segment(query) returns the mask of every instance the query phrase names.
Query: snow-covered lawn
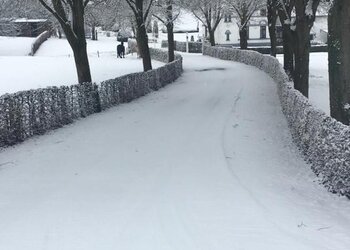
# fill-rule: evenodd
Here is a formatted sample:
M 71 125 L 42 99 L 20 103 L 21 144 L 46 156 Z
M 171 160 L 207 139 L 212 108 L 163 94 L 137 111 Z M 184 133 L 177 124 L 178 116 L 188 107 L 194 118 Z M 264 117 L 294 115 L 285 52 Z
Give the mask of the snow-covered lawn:
M 314 175 L 293 143 L 285 118 L 281 111 L 275 83 L 264 73 L 246 65 L 196 55 L 184 55 L 185 73 L 176 83 L 133 102 L 113 108 L 103 113 L 94 115 L 61 129 L 0 152 L 0 249 L 13 250 L 26 249 L 75 250 L 140 250 L 210 250 L 350 250 L 350 200 L 327 192 L 317 181 Z
M 317 107 L 325 112 L 325 113 L 330 114 L 329 88 L 328 64 L 328 53 L 311 53 L 310 60 L 310 81 L 309 98 L 312 104 L 313 104 Z M 278 58 L 283 65 L 283 56 L 279 55 Z
M 36 54 L 36 56 L 65 56 L 73 56 L 72 51 L 68 43 L 65 39 L 51 38 L 42 45 Z M 101 35 L 97 41 L 93 41 L 87 38 L 87 46 L 88 54 L 92 56 L 97 56 L 98 52 L 104 54 L 102 53 L 106 53 L 115 52 L 118 44 L 120 44 L 116 39 L 116 37 L 106 37 Z M 127 46 L 127 42 L 123 45 Z
M 35 40 L 35 38 L 20 37 L 8 37 L 0 36 L 0 57 L 5 56 L 26 56 L 30 53 L 32 44 Z M 1 72 L 3 69 L 0 68 Z
M 41 88 L 49 86 L 70 85 L 77 83 L 77 79 L 72 51 L 66 40 L 53 38 L 45 42 L 34 57 L 24 56 L 0 56 L 0 95 L 7 93 L 12 93 L 23 90 Z M 88 51 L 93 81 L 98 82 L 109 79 L 115 78 L 122 75 L 135 72 L 139 72 L 143 70 L 142 61 L 135 56 L 129 55 L 124 59 L 117 59 L 115 50 L 118 43 L 114 38 L 101 37 L 99 41 L 88 41 Z M 156 68 L 165 64 L 153 60 L 153 66 Z

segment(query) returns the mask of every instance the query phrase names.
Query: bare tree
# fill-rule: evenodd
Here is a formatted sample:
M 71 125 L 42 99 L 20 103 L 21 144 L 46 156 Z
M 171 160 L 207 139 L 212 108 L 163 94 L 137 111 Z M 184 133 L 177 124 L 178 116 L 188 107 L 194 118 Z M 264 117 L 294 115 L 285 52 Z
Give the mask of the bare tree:
M 174 4 L 175 0 L 157 0 L 155 6 L 155 10 L 153 14 L 156 18 L 164 24 L 167 30 L 168 44 L 168 58 L 169 62 L 171 62 L 175 60 L 175 50 L 174 31 L 174 24 L 175 20 L 179 17 L 180 11 L 179 12 L 178 8 L 174 14 Z
M 284 68 L 290 78 L 293 78 L 294 72 L 294 49 L 295 41 L 294 43 L 295 37 L 295 26 L 294 21 L 292 18 L 292 12 L 294 8 L 295 4 L 295 0 L 278 0 L 277 5 L 279 18 L 283 28 L 282 32 L 283 42 L 284 64 Z
M 294 84 L 295 88 L 301 92 L 304 96 L 308 97 L 309 93 L 309 57 L 311 44 L 310 43 L 310 32 L 313 26 L 316 16 L 316 12 L 320 2 L 320 0 L 295 0 L 295 10 L 296 14 L 295 29 L 295 44 L 296 44 L 294 52 L 295 52 L 295 61 L 294 80 Z
M 240 41 L 240 45 L 241 49 L 247 49 L 248 45 L 248 34 L 249 22 L 254 13 L 259 10 L 266 7 L 266 2 L 261 0 L 228 0 L 229 5 L 238 18 L 238 20 L 237 24 L 239 28 Z
M 60 24 L 73 51 L 75 62 L 78 78 L 79 83 L 91 82 L 91 75 L 88 57 L 87 52 L 87 47 L 85 35 L 85 7 L 89 4 L 90 0 L 38 0 L 58 21 Z
M 331 114 L 335 119 L 348 125 L 350 124 L 350 49 L 350 32 L 349 34 L 350 26 L 350 2 L 347 0 L 334 0 L 328 17 L 328 26 L 329 36 L 328 40 L 329 54 L 329 70 Z
M 215 32 L 219 24 L 223 17 L 224 13 L 226 7 L 225 0 L 195 0 L 191 1 L 183 1 L 182 5 L 186 8 L 190 10 L 197 19 L 203 24 L 207 31 L 209 35 L 209 40 L 211 45 L 215 47 Z
M 143 65 L 144 71 L 152 70 L 152 66 L 149 48 L 146 27 L 146 22 L 150 12 L 154 0 L 125 0 L 131 9 L 134 15 L 136 26 L 136 38 L 139 50 L 139 52 L 143 60 Z

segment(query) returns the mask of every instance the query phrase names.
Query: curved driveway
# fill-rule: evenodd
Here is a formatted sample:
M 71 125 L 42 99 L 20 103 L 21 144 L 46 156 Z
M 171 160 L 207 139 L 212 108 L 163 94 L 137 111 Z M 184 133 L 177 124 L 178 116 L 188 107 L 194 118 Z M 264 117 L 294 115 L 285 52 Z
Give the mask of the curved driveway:
M 320 185 L 294 145 L 278 101 L 275 83 L 265 74 L 251 67 L 201 56 L 184 55 L 185 73 L 176 83 L 129 104 L 122 105 L 103 113 L 92 116 L 61 129 L 0 152 L 0 249 L 11 250 L 242 250 L 350 250 L 350 201 L 330 194 Z

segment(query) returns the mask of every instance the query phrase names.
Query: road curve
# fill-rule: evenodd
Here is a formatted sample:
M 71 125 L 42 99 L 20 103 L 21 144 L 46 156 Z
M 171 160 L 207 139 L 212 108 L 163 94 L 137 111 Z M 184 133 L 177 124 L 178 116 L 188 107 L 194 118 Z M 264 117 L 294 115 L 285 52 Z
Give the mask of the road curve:
M 350 245 L 350 202 L 346 199 L 330 194 L 321 186 L 292 142 L 286 122 L 280 107 L 275 84 L 266 74 L 248 66 L 197 55 L 184 55 L 185 69 L 184 75 L 176 83 L 133 102 L 113 108 L 101 114 L 94 115 L 46 135 L 29 140 L 20 145 L 0 151 L 0 249 L 14 250 L 180 250 L 348 250 Z

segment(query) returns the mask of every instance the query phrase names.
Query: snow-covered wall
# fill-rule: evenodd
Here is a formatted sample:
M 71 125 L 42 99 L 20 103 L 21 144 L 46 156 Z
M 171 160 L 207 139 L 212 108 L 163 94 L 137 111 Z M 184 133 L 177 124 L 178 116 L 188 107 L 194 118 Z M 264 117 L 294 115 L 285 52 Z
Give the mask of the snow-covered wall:
M 322 182 L 330 191 L 344 195 L 350 198 L 350 127 L 338 122 L 313 106 L 309 102 L 301 93 L 293 88 L 293 83 L 289 79 L 280 63 L 274 57 L 263 55 L 254 51 L 247 51 L 229 48 L 211 47 L 206 46 L 203 54 L 225 60 L 230 60 L 243 63 L 254 66 L 262 70 L 271 76 L 277 84 L 278 88 L 278 92 L 283 110 L 289 124 L 291 132 L 295 141 L 304 154 L 307 161 L 311 163 L 313 171 L 321 178 Z
M 153 90 L 157 90 L 162 87 L 176 80 L 183 73 L 182 56 L 176 55 L 176 60 L 161 67 L 150 71 L 131 74 L 105 81 L 100 84 L 91 83 L 79 84 L 70 86 L 54 87 L 19 92 L 0 96 L 0 147 L 16 144 L 32 136 L 42 134 L 46 132 L 63 126 L 72 122 L 76 119 L 96 113 L 118 104 L 128 102 L 132 100 L 145 95 Z M 152 59 L 164 62 L 168 61 L 167 51 L 151 49 L 151 53 Z

